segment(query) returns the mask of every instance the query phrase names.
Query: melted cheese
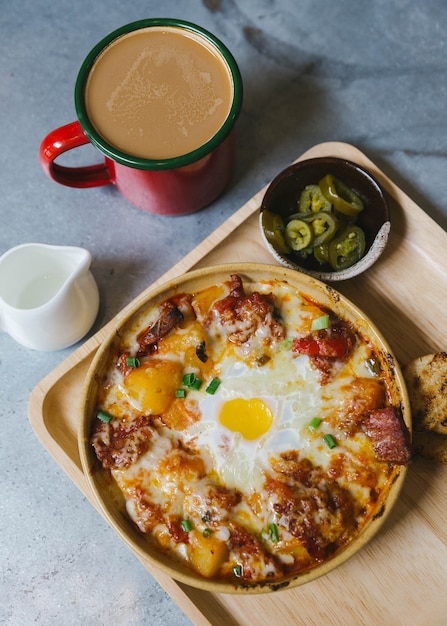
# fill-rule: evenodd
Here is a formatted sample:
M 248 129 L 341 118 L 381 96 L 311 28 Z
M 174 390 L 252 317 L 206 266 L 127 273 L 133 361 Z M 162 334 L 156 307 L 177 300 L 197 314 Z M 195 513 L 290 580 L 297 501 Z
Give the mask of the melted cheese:
M 249 329 L 251 321 L 209 316 L 215 301 L 227 296 L 228 286 L 219 284 L 192 296 L 194 315 L 159 341 L 156 353 L 142 357 L 140 368 L 126 373 L 114 366 L 119 355 L 112 355 L 108 376 L 98 396 L 98 407 L 111 413 L 118 420 L 131 421 L 141 415 L 153 415 L 154 434 L 148 450 L 128 466 L 111 470 L 126 499 L 128 513 L 142 531 L 154 534 L 163 549 L 186 561 L 203 576 L 260 581 L 284 577 L 287 573 L 307 570 L 350 540 L 366 522 L 381 489 L 385 486 L 390 474 L 389 464 L 377 462 L 371 441 L 359 428 L 347 428 L 355 402 L 367 408 L 378 408 L 374 383 L 359 384 L 365 380 L 385 386 L 365 365 L 372 352 L 369 343 L 358 333 L 349 359 L 332 361 L 330 381 L 322 385 L 318 369 L 309 357 L 292 352 L 290 341 L 310 334 L 312 321 L 325 312 L 283 281 L 244 285 L 247 293 L 273 294 L 276 320 L 280 320 L 285 333 L 281 339 L 274 330 L 271 315 L 253 327 L 253 333 L 241 345 L 228 339 L 232 332 Z M 131 354 L 138 351 L 137 334 L 157 319 L 158 310 L 153 310 L 124 331 L 120 349 Z M 181 377 L 191 372 L 204 381 L 198 390 L 185 387 Z M 214 395 L 206 393 L 207 384 L 215 377 L 221 382 Z M 205 341 L 207 359 L 197 357 L 196 344 Z M 330 449 L 323 438 L 326 433 L 333 437 L 337 445 Z M 182 534 L 181 521 L 188 519 L 192 528 Z M 308 427 L 315 417 L 321 422 L 314 431 Z M 184 389 L 185 398 L 176 398 L 176 389 Z

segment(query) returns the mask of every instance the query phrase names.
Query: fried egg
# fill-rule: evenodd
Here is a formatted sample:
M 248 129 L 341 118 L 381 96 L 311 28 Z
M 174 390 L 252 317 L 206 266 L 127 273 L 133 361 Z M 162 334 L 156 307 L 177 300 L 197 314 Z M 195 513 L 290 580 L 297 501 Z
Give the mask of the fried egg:
M 316 372 L 307 367 L 307 357 L 291 358 L 290 352 L 278 352 L 276 357 L 263 366 L 252 366 L 241 360 L 235 360 L 234 356 L 226 358 L 220 364 L 220 384 L 215 395 L 195 394 L 200 411 L 200 420 L 188 428 L 185 439 L 188 445 L 200 450 L 207 449 L 211 463 L 210 471 L 214 472 L 219 483 L 246 493 L 260 490 L 265 477 L 264 473 L 269 471 L 272 458 L 287 450 L 301 448 L 305 443 L 307 435 L 306 426 L 314 416 L 320 414 L 322 399 L 314 390 L 318 388 Z

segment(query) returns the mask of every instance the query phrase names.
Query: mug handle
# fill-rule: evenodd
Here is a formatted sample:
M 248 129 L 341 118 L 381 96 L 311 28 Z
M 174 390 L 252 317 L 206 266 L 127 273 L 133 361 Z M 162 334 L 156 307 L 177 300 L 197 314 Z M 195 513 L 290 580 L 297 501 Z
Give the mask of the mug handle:
M 83 131 L 79 122 L 75 121 L 52 131 L 45 137 L 40 146 L 39 155 L 39 159 L 42 167 L 46 174 L 54 181 L 69 187 L 84 188 L 105 185 L 114 183 L 106 162 L 88 166 L 78 167 L 66 167 L 55 163 L 55 159 L 63 153 L 69 150 L 88 144 L 89 140 Z

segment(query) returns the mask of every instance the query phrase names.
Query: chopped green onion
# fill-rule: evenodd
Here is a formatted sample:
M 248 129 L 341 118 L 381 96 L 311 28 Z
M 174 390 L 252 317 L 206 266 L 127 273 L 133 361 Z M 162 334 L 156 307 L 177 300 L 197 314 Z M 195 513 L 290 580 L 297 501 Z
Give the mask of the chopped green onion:
M 327 446 L 331 449 L 335 447 L 336 447 L 337 444 L 334 438 L 331 434 L 325 434 L 323 438 Z
M 185 386 L 190 387 L 196 379 L 196 374 L 192 372 L 184 375 L 182 381 Z
M 329 328 L 329 316 L 330 315 L 326 314 L 316 318 L 312 321 L 312 325 L 311 327 L 312 331 L 317 330 L 321 330 Z
M 211 529 L 207 528 L 205 528 L 202 533 L 202 535 L 204 538 L 208 538 L 210 537 L 212 533 Z
M 192 383 L 190 384 L 190 388 L 194 390 L 199 390 L 202 385 L 202 380 L 196 377 Z
M 233 567 L 233 573 L 236 577 L 240 578 L 242 575 L 242 566 L 238 564 Z
M 186 391 L 187 390 L 180 388 L 176 390 L 175 393 L 176 398 L 185 398 L 186 396 Z
M 313 432 L 318 428 L 321 422 L 321 419 L 317 417 L 314 417 L 309 423 L 307 428 Z
M 197 377 L 195 373 L 191 372 L 184 375 L 182 381 L 185 386 L 191 389 L 198 390 L 201 386 L 203 381 Z
M 275 543 L 279 541 L 279 539 L 277 527 L 275 523 L 270 523 L 269 526 L 269 531 L 271 540 Z
M 101 420 L 102 422 L 107 423 L 108 423 L 113 419 L 111 415 L 104 411 L 100 410 L 97 414 L 97 418 Z
M 184 531 L 187 532 L 189 532 L 193 529 L 191 521 L 187 519 L 183 519 L 181 522 L 181 526 Z
M 216 391 L 219 386 L 221 381 L 217 378 L 213 378 L 206 388 L 205 391 L 210 394 L 213 395 Z
M 138 368 L 140 365 L 140 360 L 136 357 L 127 357 L 126 360 L 126 364 L 130 367 L 134 368 Z
M 280 350 L 285 351 L 290 350 L 292 345 L 292 340 L 291 338 L 287 338 L 282 341 L 280 345 Z

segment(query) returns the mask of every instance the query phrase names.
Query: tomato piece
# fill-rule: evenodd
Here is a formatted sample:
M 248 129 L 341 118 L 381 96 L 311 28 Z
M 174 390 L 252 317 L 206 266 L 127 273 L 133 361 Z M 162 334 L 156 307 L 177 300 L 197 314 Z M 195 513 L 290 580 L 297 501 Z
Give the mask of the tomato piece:
M 298 338 L 293 340 L 292 345 L 292 351 L 300 354 L 304 354 L 308 356 L 317 356 L 329 358 L 340 358 L 348 355 L 352 347 L 352 342 L 347 338 L 330 338 L 326 337 L 322 338 L 316 337 L 305 337 L 303 338 Z

